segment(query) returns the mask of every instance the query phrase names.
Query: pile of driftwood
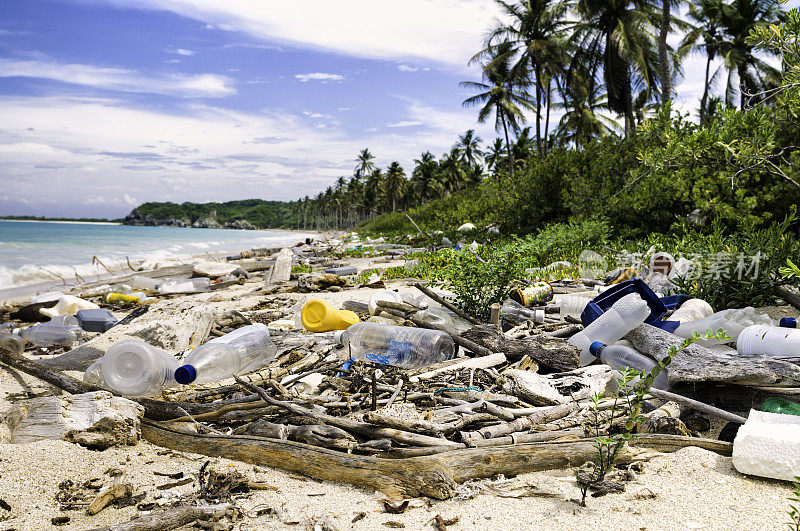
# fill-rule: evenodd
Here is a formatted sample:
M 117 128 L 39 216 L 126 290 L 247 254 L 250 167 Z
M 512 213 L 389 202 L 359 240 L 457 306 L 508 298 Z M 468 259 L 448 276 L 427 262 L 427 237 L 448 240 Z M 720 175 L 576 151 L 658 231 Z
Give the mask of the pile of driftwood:
M 187 386 L 165 392 L 161 398 L 133 398 L 143 407 L 142 436 L 152 443 L 169 448 L 290 470 L 320 479 L 352 483 L 396 497 L 428 496 L 441 499 L 453 496 L 457 484 L 472 479 L 581 465 L 595 457 L 596 414 L 589 399 L 597 392 L 614 392 L 612 369 L 602 365 L 579 368 L 578 352 L 564 339 L 580 330 L 580 325 L 551 318 L 540 324 L 503 322 L 495 310 L 491 323 L 482 323 L 454 309 L 475 326 L 455 338 L 465 356 L 416 371 L 359 363 L 342 368 L 343 354 L 327 334 L 292 332 L 274 335 L 280 354 L 271 366 L 256 373 L 210 385 Z M 731 444 L 696 436 L 701 424 L 688 410 L 719 416 L 737 423 L 744 419 L 680 396 L 653 390 L 650 397 L 652 408 L 638 428 L 642 435 L 619 455 L 620 464 L 649 458 L 656 451 L 673 451 L 686 446 L 699 446 L 729 456 Z M 57 369 L 0 348 L 0 362 L 34 376 L 72 394 L 99 391 Z M 773 381 L 778 373 L 785 384 L 798 376 L 788 368 L 751 359 L 752 365 L 731 368 L 722 376 L 733 382 Z M 656 355 L 672 342 L 647 328 L 638 329 L 631 339 Z M 381 303 L 381 310 L 406 320 L 408 325 L 432 327 L 415 317 L 418 308 L 403 304 Z M 249 318 L 234 312 L 217 317 L 212 335 L 246 324 Z M 698 347 L 692 351 L 692 359 L 711 364 L 712 355 Z M 418 289 L 447 307 L 451 305 L 420 284 Z M 694 361 L 675 362 L 689 372 Z M 352 302 L 346 307 L 364 312 L 363 306 Z M 600 413 L 612 404 L 600 403 Z M 614 424 L 609 416 L 606 430 Z

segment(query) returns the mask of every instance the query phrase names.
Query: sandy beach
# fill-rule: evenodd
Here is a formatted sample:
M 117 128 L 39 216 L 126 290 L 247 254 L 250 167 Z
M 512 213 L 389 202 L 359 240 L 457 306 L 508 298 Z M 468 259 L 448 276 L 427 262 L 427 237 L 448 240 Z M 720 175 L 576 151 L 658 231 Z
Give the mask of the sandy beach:
M 116 447 L 96 452 L 65 441 L 43 441 L 25 444 L 10 444 L 6 422 L 0 423 L 0 497 L 11 506 L 11 511 L 0 511 L 0 530 L 32 530 L 50 528 L 53 517 L 70 517 L 62 529 L 83 529 L 107 526 L 128 520 L 143 512 L 134 507 L 109 507 L 93 517 L 80 510 L 61 511 L 56 497 L 61 483 L 68 479 L 77 485 L 96 478 L 105 486 L 114 483 L 108 470 L 119 469 L 122 481 L 132 483 L 135 494 L 146 493 L 145 501 L 163 505 L 198 489 L 197 473 L 208 459 L 221 469 L 239 471 L 253 481 L 268 485 L 269 489 L 233 496 L 244 516 L 235 529 L 381 529 L 385 527 L 432 530 L 437 514 L 445 520 L 459 519 L 447 529 L 572 529 L 601 526 L 612 529 L 779 529 L 787 519 L 789 483 L 744 476 L 734 470 L 730 459 L 695 447 L 650 458 L 626 485 L 625 492 L 589 499 L 585 508 L 578 505 L 579 492 L 571 469 L 561 469 L 525 474 L 502 481 L 484 480 L 460 487 L 454 500 L 413 499 L 403 514 L 387 514 L 383 507 L 384 495 L 345 484 L 319 481 L 277 469 L 163 449 L 143 440 L 134 446 Z M 234 309 L 245 314 L 278 299 L 284 310 L 308 295 L 299 293 L 264 295 L 254 290 L 263 285 L 263 277 L 254 274 L 246 283 L 215 292 L 182 296 L 154 303 L 151 312 L 160 306 L 181 304 L 212 305 L 218 313 Z M 57 394 L 61 391 L 34 378 L 4 367 L 0 372 L 0 414 L 4 414 L 15 402 L 25 397 Z M 374 290 L 367 287 L 313 295 L 340 307 L 345 299 L 366 303 Z M 402 265 L 402 261 L 363 258 L 348 261 L 361 269 Z M 181 472 L 193 482 L 172 488 L 158 488 L 173 481 L 159 474 Z M 407 281 L 387 282 L 387 288 L 413 292 Z M 530 496 L 514 498 L 520 492 L 527 492 Z

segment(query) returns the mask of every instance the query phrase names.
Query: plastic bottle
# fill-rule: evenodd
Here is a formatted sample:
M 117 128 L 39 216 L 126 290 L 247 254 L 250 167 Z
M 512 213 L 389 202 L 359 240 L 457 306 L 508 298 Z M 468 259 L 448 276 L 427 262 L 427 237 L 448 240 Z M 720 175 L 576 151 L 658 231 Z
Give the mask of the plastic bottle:
M 103 377 L 102 368 L 102 358 L 97 360 L 91 365 L 86 370 L 83 377 L 83 381 L 88 384 L 93 386 L 106 388 L 108 387 Z
M 632 293 L 621 298 L 582 331 L 570 338 L 569 343 L 581 350 L 580 360 L 582 366 L 592 363 L 596 358 L 588 351 L 592 342 L 597 341 L 607 344 L 612 344 L 618 341 L 627 333 L 643 323 L 650 314 L 650 310 L 646 302 L 636 293 Z
M 590 347 L 590 353 L 594 356 L 601 360 L 601 362 L 612 367 L 615 371 L 619 371 L 623 367 L 628 367 L 633 370 L 650 372 L 657 364 L 653 360 L 630 347 L 621 345 L 606 345 L 600 342 L 594 341 Z M 666 369 L 662 369 L 652 383 L 652 387 L 659 389 L 667 389 L 669 384 Z M 639 377 L 631 381 L 629 385 L 632 385 L 639 381 Z
M 384 301 L 382 302 L 404 303 L 401 295 L 396 292 L 389 290 L 379 290 L 372 295 L 368 303 L 368 307 L 370 315 L 375 315 L 378 310 L 378 302 Z
M 186 278 L 168 279 L 158 285 L 158 291 L 161 295 L 184 293 L 197 293 L 209 291 L 210 283 L 210 279 L 205 277 L 200 277 L 196 278 Z
M 335 339 L 347 348 L 352 359 L 386 365 L 390 365 L 406 368 L 420 368 L 453 358 L 455 351 L 455 346 L 451 337 L 447 334 L 440 331 L 417 328 L 394 326 L 385 326 L 367 322 L 355 324 L 346 330 L 335 335 Z
M 345 310 L 337 310 L 325 301 L 318 299 L 313 299 L 305 304 L 301 312 L 301 323 L 309 332 L 325 332 L 335 330 L 343 330 L 356 323 L 359 322 L 359 318 L 354 312 Z
M 778 397 L 769 397 L 762 403 L 761 410 L 767 412 L 800 416 L 800 404 Z
M 19 331 L 19 336 L 28 343 L 38 347 L 42 347 L 63 346 L 70 347 L 75 343 L 83 338 L 84 332 L 80 327 L 76 318 L 70 314 L 65 316 L 57 316 L 49 322 L 35 325 L 25 328 Z
M 107 303 L 141 303 L 153 299 L 142 292 L 124 293 L 111 292 L 107 294 L 105 298 Z
M 703 319 L 682 324 L 673 332 L 678 336 L 686 338 L 691 336 L 693 331 L 704 332 L 710 329 L 715 331 L 719 328 L 724 328 L 730 339 L 721 341 L 715 340 L 702 341 L 698 344 L 707 346 L 711 344 L 729 343 L 738 340 L 739 335 L 746 327 L 754 325 L 764 325 L 772 327 L 774 323 L 768 315 L 759 313 L 752 306 L 743 308 L 723 310 Z
M 79 310 L 88 309 L 99 309 L 98 305 L 71 295 L 62 295 L 61 297 L 54 307 L 48 308 L 42 308 L 39 310 L 40 314 L 51 318 L 61 315 L 75 315 Z
M 158 394 L 166 387 L 174 384 L 174 372 L 178 365 L 177 360 L 167 352 L 152 346 L 140 340 L 131 339 L 122 341 L 111 346 L 100 360 L 101 371 L 102 377 L 109 389 L 124 395 L 135 396 L 149 396 Z
M 20 337 L 14 334 L 10 334 L 0 338 L 0 347 L 7 349 L 17 354 L 22 354 L 25 349 L 25 344 L 24 340 Z
M 30 298 L 30 304 L 35 304 L 52 301 L 57 301 L 61 299 L 64 295 L 62 292 L 48 292 L 36 295 Z
M 533 321 L 537 323 L 542 323 L 545 319 L 545 311 L 541 309 L 536 309 L 536 310 L 527 308 L 512 299 L 508 299 L 503 302 L 500 311 L 500 315 L 509 317 L 514 321 Z
M 712 315 L 714 312 L 712 307 L 705 301 L 701 299 L 689 299 L 682 304 L 668 319 L 672 321 L 678 321 L 682 323 L 686 323 L 692 321 L 696 321 Z
M 740 355 L 756 355 L 771 356 L 800 357 L 800 329 L 793 329 L 780 327 L 760 325 L 753 325 L 744 329 L 739 336 L 737 342 L 737 350 Z
M 130 283 L 131 287 L 135 289 L 148 290 L 155 291 L 158 287 L 157 281 L 149 277 L 144 276 L 140 275 L 135 275 L 130 279 Z
M 415 317 L 429 324 L 439 326 L 449 333 L 460 334 L 470 329 L 471 324 L 458 316 L 449 312 L 443 308 L 430 307 L 430 308 L 417 312 Z
M 213 339 L 191 351 L 184 360 L 184 364 L 175 370 L 175 380 L 181 384 L 214 382 L 222 379 L 256 370 L 269 364 L 276 357 L 277 349 L 270 338 L 268 328 L 262 324 L 253 324 L 241 328 L 224 336 Z
M 560 319 L 563 320 L 568 316 L 580 320 L 581 314 L 586 306 L 591 300 L 590 298 L 577 295 L 564 295 L 560 301 Z

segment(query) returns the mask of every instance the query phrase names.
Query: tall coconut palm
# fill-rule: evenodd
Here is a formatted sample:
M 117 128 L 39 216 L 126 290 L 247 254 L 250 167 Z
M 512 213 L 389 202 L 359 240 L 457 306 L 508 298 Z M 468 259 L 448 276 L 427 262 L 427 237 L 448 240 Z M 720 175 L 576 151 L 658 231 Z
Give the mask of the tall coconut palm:
M 391 206 L 391 211 L 395 213 L 399 201 L 401 201 L 405 190 L 406 180 L 404 171 L 398 162 L 392 162 L 387 169 L 384 185 L 384 190 L 387 201 Z
M 485 123 L 493 112 L 495 116 L 495 129 L 504 133 L 509 162 L 512 158 L 508 130 L 516 131 L 525 120 L 523 110 L 532 110 L 531 97 L 527 90 L 532 84 L 521 71 L 512 69 L 511 62 L 515 53 L 514 46 L 511 42 L 504 42 L 490 48 L 483 64 L 483 82 L 461 81 L 460 86 L 475 90 L 480 93 L 463 101 L 464 107 L 481 106 L 478 115 L 478 122 Z M 512 177 L 514 173 L 513 167 L 510 163 L 509 167 Z
M 469 129 L 464 134 L 459 136 L 455 146 L 457 149 L 461 160 L 470 166 L 477 165 L 482 161 L 483 154 L 480 148 L 481 139 L 476 135 L 474 129 Z
M 364 185 L 364 203 L 371 217 L 378 212 L 383 185 L 383 177 L 381 169 L 375 169 L 367 175 Z
M 485 153 L 485 161 L 488 169 L 495 172 L 499 163 L 503 155 L 504 147 L 503 142 L 500 138 L 496 138 L 494 142 L 490 144 Z
M 688 16 L 694 26 L 685 36 L 678 48 L 678 57 L 683 59 L 689 52 L 700 51 L 706 53 L 706 62 L 704 84 L 704 91 L 700 101 L 699 118 L 701 124 L 705 122 L 710 87 L 720 71 L 719 67 L 711 76 L 711 65 L 720 50 L 724 40 L 722 31 L 723 19 L 723 12 L 727 7 L 723 0 L 694 0 L 689 4 Z
M 495 0 L 505 17 L 488 33 L 486 50 L 479 53 L 475 58 L 482 58 L 490 54 L 491 47 L 499 42 L 511 42 L 517 56 L 514 68 L 517 74 L 532 77 L 535 94 L 536 130 L 536 141 L 539 152 L 543 151 L 541 127 L 542 109 L 543 104 L 549 111 L 552 78 L 561 72 L 565 57 L 564 50 L 567 23 L 568 3 L 562 0 L 517 0 L 513 3 L 502 0 Z
M 728 37 L 722 45 L 722 55 L 728 74 L 725 97 L 726 105 L 733 106 L 734 99 L 738 91 L 740 107 L 743 111 L 750 96 L 758 101 L 757 93 L 775 86 L 780 82 L 780 71 L 773 67 L 762 58 L 757 56 L 753 46 L 747 40 L 751 30 L 758 26 L 777 23 L 785 19 L 785 13 L 776 0 L 733 0 L 723 12 L 722 22 Z M 738 88 L 734 77 L 738 78 Z
M 375 165 L 372 161 L 376 158 L 370 153 L 368 148 L 364 148 L 359 154 L 356 159 L 357 164 L 355 168 L 355 175 L 359 178 L 369 173 L 375 169 Z
M 609 117 L 603 116 L 600 112 L 607 104 L 606 95 L 593 79 L 587 79 L 586 73 L 582 74 L 574 73 L 567 84 L 565 98 L 557 107 L 566 110 L 557 127 L 557 135 L 562 142 L 573 143 L 577 147 L 582 147 L 589 143 L 592 139 L 609 135 L 616 127 L 616 122 Z
M 634 88 L 646 88 L 653 93 L 658 84 L 658 54 L 655 36 L 657 32 L 652 22 L 658 18 L 653 4 L 645 0 L 578 0 L 574 10 L 580 18 L 574 25 L 573 41 L 579 45 L 573 59 L 579 64 L 590 64 L 592 75 L 602 64 L 603 78 L 607 93 L 608 108 L 625 118 L 625 135 L 629 136 L 633 132 L 634 122 L 633 95 Z
M 437 180 L 436 175 L 438 165 L 433 154 L 428 151 L 421 154 L 420 158 L 414 160 L 415 165 L 410 182 L 411 187 L 417 200 L 420 204 L 440 196 L 443 191 L 441 185 Z

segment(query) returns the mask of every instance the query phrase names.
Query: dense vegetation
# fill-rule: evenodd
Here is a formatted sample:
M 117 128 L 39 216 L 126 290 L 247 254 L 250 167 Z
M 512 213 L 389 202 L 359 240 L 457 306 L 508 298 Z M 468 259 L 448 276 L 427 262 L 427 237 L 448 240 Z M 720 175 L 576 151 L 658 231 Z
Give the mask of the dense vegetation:
M 175 219 L 184 221 L 190 224 L 196 221 L 212 217 L 221 225 L 235 220 L 246 220 L 258 228 L 293 228 L 299 225 L 299 211 L 297 202 L 266 201 L 259 199 L 251 199 L 219 203 L 197 203 L 185 202 L 180 204 L 169 202 L 148 202 L 137 207 L 139 214 L 161 220 Z
M 120 222 L 123 221 L 119 219 L 111 220 L 104 218 L 75 218 L 53 217 L 22 215 L 8 215 L 0 217 L 0 220 L 9 220 L 32 221 L 65 221 L 88 222 Z

